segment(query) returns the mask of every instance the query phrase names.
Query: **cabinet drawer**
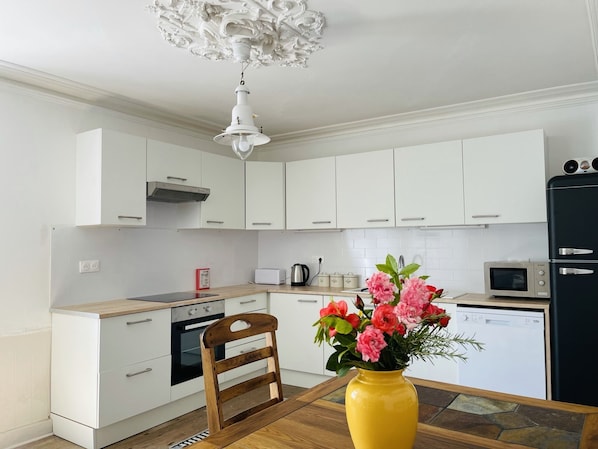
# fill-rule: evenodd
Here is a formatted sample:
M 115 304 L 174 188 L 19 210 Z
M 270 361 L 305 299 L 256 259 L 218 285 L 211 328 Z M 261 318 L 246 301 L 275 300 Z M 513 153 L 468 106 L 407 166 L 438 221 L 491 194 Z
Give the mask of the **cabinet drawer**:
M 111 369 L 134 364 L 146 360 L 153 359 L 170 354 L 171 309 L 165 309 L 156 311 L 132 314 L 110 318 L 100 320 L 100 371 L 106 371 Z
M 225 313 L 227 316 L 241 313 L 254 312 L 263 309 L 267 309 L 267 293 L 259 293 L 235 298 L 225 299 Z
M 171 358 L 169 354 L 163 357 L 128 366 L 106 371 L 100 373 L 99 394 L 99 420 L 98 427 L 103 427 L 170 402 L 170 380 Z

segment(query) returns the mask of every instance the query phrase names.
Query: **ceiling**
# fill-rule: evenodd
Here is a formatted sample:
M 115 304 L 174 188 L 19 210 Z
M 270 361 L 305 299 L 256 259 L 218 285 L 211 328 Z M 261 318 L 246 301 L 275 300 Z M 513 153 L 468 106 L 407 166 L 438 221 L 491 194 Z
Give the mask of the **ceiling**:
M 598 81 L 596 45 L 597 0 L 308 0 L 308 8 L 324 13 L 326 21 L 320 49 L 310 56 L 306 69 L 274 66 L 246 69 L 244 79 L 251 92 L 249 101 L 265 134 L 275 137 L 295 136 L 307 131 L 497 97 Z M 166 43 L 157 28 L 157 18 L 146 8 L 153 0 L 32 0 L 4 2 L 0 19 L 0 77 L 81 98 L 92 103 L 142 115 L 167 118 L 193 128 L 215 134 L 230 123 L 241 67 L 239 63 L 206 60 Z

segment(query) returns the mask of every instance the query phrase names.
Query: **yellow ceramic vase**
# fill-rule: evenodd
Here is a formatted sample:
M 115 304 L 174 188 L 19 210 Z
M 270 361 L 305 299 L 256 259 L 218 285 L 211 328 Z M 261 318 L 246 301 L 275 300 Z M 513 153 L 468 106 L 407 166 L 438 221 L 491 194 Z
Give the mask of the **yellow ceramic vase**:
M 373 371 L 358 369 L 358 375 L 348 383 L 345 398 L 347 422 L 355 449 L 412 449 L 415 440 L 418 418 L 418 404 L 417 391 L 411 382 L 403 376 L 403 370 L 391 371 Z

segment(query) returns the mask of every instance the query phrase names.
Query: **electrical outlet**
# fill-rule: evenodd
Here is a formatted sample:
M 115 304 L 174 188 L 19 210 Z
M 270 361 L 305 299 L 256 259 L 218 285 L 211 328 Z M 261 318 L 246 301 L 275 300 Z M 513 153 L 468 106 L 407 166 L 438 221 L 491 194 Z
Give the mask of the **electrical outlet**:
M 79 273 L 99 272 L 100 270 L 100 261 L 98 260 L 82 260 L 80 261 L 79 262 Z
M 311 262 L 315 264 L 319 264 L 322 260 L 323 263 L 323 259 L 322 256 L 312 256 L 311 258 Z

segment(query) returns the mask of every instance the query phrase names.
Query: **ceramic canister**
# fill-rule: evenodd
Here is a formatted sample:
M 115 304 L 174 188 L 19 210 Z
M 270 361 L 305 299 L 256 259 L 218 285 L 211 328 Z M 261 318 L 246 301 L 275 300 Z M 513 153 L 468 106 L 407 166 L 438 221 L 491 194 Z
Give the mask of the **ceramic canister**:
M 354 289 L 359 287 L 359 276 L 355 274 L 351 273 L 350 273 L 343 275 L 343 287 L 346 289 Z
M 336 288 L 340 288 L 343 287 L 343 275 L 339 273 L 335 273 L 330 275 L 330 287 Z
M 321 287 L 329 287 L 330 285 L 330 275 L 326 274 L 327 273 L 322 273 L 317 276 L 318 280 L 318 286 Z

